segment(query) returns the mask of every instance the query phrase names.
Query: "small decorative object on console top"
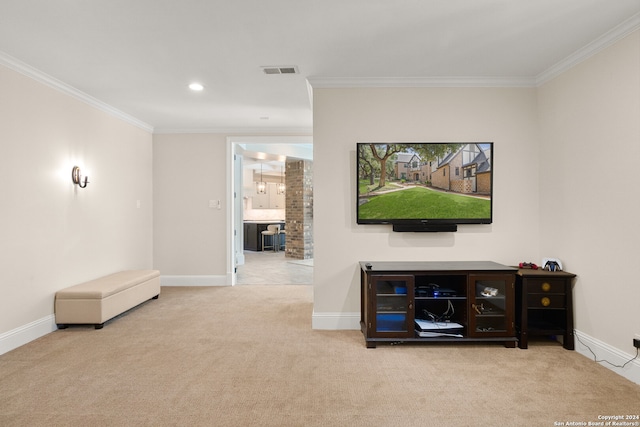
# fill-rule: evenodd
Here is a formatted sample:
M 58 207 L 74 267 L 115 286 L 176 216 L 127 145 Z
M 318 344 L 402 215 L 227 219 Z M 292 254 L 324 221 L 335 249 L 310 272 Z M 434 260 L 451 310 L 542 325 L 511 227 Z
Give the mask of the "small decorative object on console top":
M 538 266 L 536 264 L 528 262 L 523 262 L 519 263 L 519 268 L 524 269 L 530 269 L 537 270 L 538 268 Z

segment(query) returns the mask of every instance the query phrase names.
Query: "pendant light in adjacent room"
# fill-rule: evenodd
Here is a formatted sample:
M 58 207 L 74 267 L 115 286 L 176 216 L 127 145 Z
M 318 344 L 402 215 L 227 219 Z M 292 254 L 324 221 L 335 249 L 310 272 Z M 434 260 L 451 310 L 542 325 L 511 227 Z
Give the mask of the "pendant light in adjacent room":
M 285 194 L 286 186 L 283 180 L 284 178 L 284 172 L 282 166 L 281 169 L 281 181 L 277 186 L 277 193 L 278 195 Z
M 267 187 L 266 182 L 263 181 L 263 179 L 262 170 L 263 166 L 261 162 L 261 167 L 260 182 L 257 182 L 256 185 L 256 189 L 258 194 L 266 194 L 266 189 Z

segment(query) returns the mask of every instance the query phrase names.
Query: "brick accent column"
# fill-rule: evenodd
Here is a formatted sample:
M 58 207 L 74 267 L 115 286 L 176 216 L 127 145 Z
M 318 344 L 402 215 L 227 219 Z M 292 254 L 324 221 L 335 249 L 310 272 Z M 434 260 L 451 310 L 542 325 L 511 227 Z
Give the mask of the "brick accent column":
M 285 179 L 286 187 L 286 218 L 285 222 L 286 238 L 286 257 L 297 259 L 313 259 L 313 197 L 312 174 L 312 162 L 307 160 L 294 160 L 286 160 L 286 175 Z

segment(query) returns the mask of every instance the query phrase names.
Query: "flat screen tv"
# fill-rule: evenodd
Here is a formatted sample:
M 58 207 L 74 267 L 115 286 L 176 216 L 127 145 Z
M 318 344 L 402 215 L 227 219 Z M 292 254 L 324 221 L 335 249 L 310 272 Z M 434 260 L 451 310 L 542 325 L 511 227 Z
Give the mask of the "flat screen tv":
M 493 168 L 493 142 L 465 142 L 379 143 L 359 142 L 357 146 L 357 224 L 392 224 L 395 231 L 456 231 L 458 224 L 492 224 Z

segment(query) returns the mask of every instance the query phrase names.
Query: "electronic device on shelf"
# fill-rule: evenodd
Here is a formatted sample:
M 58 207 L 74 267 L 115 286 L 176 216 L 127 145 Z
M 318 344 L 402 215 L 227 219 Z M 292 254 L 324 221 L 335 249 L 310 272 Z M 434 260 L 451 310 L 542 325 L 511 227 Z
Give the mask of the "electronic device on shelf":
M 357 145 L 357 183 L 356 218 L 358 224 L 393 224 L 393 231 L 404 232 L 424 232 L 457 231 L 457 224 L 492 224 L 493 176 L 493 142 L 458 142 L 454 143 L 436 142 L 407 143 L 397 142 L 377 143 L 360 141 Z M 459 198 L 464 198 L 465 203 L 458 203 Z
M 416 334 L 421 337 L 438 337 L 442 336 L 461 337 L 464 330 L 463 326 L 454 322 L 438 322 L 421 319 L 415 319 Z
M 448 297 L 453 297 L 457 296 L 457 292 L 455 290 L 447 288 L 442 288 L 436 284 L 431 283 L 426 285 L 421 285 L 416 288 L 416 296 L 423 297 L 432 297 L 436 298 L 441 297 L 445 298 Z
M 544 270 L 553 272 L 556 271 L 562 271 L 563 269 L 562 264 L 560 260 L 555 258 L 543 258 L 543 263 L 542 261 L 543 269 Z

